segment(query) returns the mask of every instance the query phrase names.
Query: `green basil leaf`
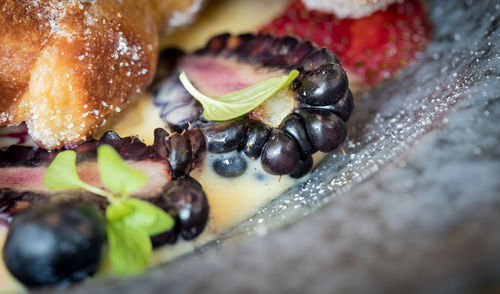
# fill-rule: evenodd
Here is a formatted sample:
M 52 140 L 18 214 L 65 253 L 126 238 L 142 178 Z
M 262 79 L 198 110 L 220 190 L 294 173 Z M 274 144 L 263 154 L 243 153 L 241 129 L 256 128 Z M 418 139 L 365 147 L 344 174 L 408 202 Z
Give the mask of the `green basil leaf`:
M 59 153 L 57 155 L 49 166 L 43 178 L 44 183 L 50 190 L 60 190 L 75 189 L 79 188 L 84 189 L 90 192 L 104 197 L 109 198 L 111 194 L 97 187 L 95 187 L 84 182 L 80 179 L 76 169 L 76 153 L 70 149 Z
M 98 155 L 98 164 L 101 181 L 107 188 L 116 193 L 119 193 L 123 198 L 143 187 L 147 182 L 147 176 L 141 171 L 128 167 L 119 154 L 109 145 L 100 145 L 97 151 Z
M 290 85 L 294 79 L 298 76 L 299 72 L 293 69 L 288 76 L 275 77 L 258 83 L 241 90 L 228 93 L 216 98 L 209 97 L 198 91 L 188 78 L 185 72 L 182 72 L 179 77 L 180 81 L 188 92 L 201 103 L 204 109 L 203 115 L 205 119 L 209 120 L 220 121 L 229 120 L 243 115 L 253 110 L 278 91 Z
M 58 154 L 49 166 L 43 178 L 43 182 L 48 188 L 52 190 L 75 189 L 82 187 L 82 182 L 77 173 L 76 166 L 76 153 L 71 150 L 66 150 Z
M 108 205 L 105 212 L 106 216 L 106 219 L 110 222 L 111 222 L 124 219 L 126 216 L 131 214 L 133 210 L 133 208 L 126 204 L 125 201 L 117 200 L 119 201 L 114 201 Z
M 109 246 L 109 254 L 112 268 L 117 275 L 121 277 L 127 277 L 139 274 L 143 272 L 147 269 L 152 250 L 151 240 L 146 232 L 137 228 L 126 225 L 123 221 L 108 221 L 107 226 L 107 230 Z
M 171 229 L 174 225 L 174 219 L 162 209 L 148 202 L 138 199 L 131 198 L 124 200 L 124 203 L 132 209 L 131 212 L 124 217 L 124 222 L 129 226 L 133 226 L 142 229 L 151 236 L 159 234 Z

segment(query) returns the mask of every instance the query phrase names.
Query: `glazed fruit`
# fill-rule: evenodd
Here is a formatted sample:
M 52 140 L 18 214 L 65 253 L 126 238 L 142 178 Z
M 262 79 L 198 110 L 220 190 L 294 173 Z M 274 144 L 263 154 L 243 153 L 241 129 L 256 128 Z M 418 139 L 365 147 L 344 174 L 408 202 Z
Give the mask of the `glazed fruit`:
M 193 160 L 191 144 L 189 138 L 178 133 L 173 133 L 165 142 L 166 148 L 168 152 L 168 161 L 170 165 L 172 172 L 172 176 L 175 178 L 186 175 L 189 173 Z
M 42 206 L 32 208 L 18 215 L 11 224 L 3 250 L 3 256 L 6 266 L 13 276 L 25 285 L 31 287 L 50 285 L 82 280 L 95 272 L 100 262 L 104 244 L 106 239 L 105 224 L 101 213 L 89 204 L 64 202 L 64 203 L 47 204 Z
M 295 169 L 300 159 L 300 154 L 295 141 L 283 132 L 274 129 L 263 148 L 261 158 L 262 166 L 267 173 L 278 175 L 289 174 Z
M 246 171 L 247 167 L 247 162 L 239 152 L 230 152 L 232 153 L 227 153 L 220 155 L 213 160 L 212 168 L 217 174 L 221 176 L 230 178 L 240 176 Z
M 235 150 L 240 146 L 246 134 L 246 129 L 247 129 L 245 121 L 242 119 L 234 119 L 234 120 L 212 123 L 207 123 L 206 126 L 202 127 L 202 131 L 204 135 L 206 140 L 207 150 L 214 153 L 225 153 L 230 151 Z
M 348 88 L 348 81 L 345 72 L 339 64 L 335 63 L 328 63 L 320 66 L 302 79 L 301 84 L 297 90 L 297 96 L 298 100 L 307 104 L 315 106 L 333 105 L 341 99 L 345 94 Z
M 345 124 L 342 119 L 333 113 L 325 110 L 300 109 L 296 111 L 304 120 L 308 136 L 312 144 L 315 149 L 324 152 L 329 152 L 335 150 L 345 139 L 347 135 L 347 132 Z
M 399 1 L 386 9 L 358 19 L 348 18 L 341 19 L 332 14 L 316 10 L 308 10 L 301 0 L 295 0 L 283 14 L 261 29 L 261 33 L 268 33 L 278 36 L 294 35 L 311 41 L 336 53 L 344 67 L 349 71 L 351 80 L 358 87 L 366 87 L 391 77 L 401 69 L 410 64 L 424 51 L 429 42 L 430 26 L 425 8 L 422 0 L 411 0 Z
M 154 103 L 161 108 L 161 117 L 171 129 L 180 132 L 192 126 L 198 126 L 204 134 L 208 151 L 214 153 L 225 153 L 237 150 L 252 159 L 260 158 L 263 168 L 269 173 L 276 175 L 284 175 L 293 172 L 300 162 L 306 162 L 311 155 L 318 151 L 331 151 L 340 146 L 347 135 L 344 121 L 348 119 L 354 107 L 353 99 L 346 74 L 340 65 L 335 54 L 324 48 L 319 48 L 311 42 L 288 36 L 279 38 L 269 35 L 258 35 L 246 34 L 234 36 L 224 34 L 211 39 L 205 47 L 192 54 L 178 54 L 175 61 L 166 61 L 162 63 L 173 67 L 163 71 L 173 73 L 158 84 Z M 288 75 L 293 69 L 300 73 L 291 85 L 277 92 L 256 108 L 241 117 L 227 121 L 207 121 L 200 110 L 201 106 L 176 79 L 184 71 L 194 86 L 206 96 L 216 97 L 245 88 L 273 77 Z M 220 161 L 214 167 L 219 175 L 232 177 L 238 174 L 233 171 L 226 173 L 221 170 L 230 170 Z M 297 177 L 309 171 L 294 173 Z M 310 165 L 301 164 L 301 171 Z
M 242 148 L 244 154 L 250 158 L 255 159 L 259 158 L 263 147 L 269 136 L 271 131 L 271 129 L 264 124 L 260 122 L 250 121 L 248 125 L 247 135 L 244 141 Z
M 313 165 L 313 160 L 311 156 L 310 156 L 302 160 L 303 159 L 301 159 L 295 168 L 290 174 L 290 177 L 295 178 L 300 178 L 302 177 L 310 171 Z
M 306 158 L 313 154 L 317 151 L 312 145 L 306 130 L 302 117 L 296 114 L 291 114 L 285 118 L 282 123 L 280 127 L 287 135 L 294 139 L 297 144 L 302 158 Z
M 206 195 L 201 186 L 197 181 L 188 176 L 171 181 L 165 188 L 160 198 L 154 203 L 161 207 L 175 218 L 176 224 L 174 229 L 184 240 L 191 240 L 198 236 L 204 229 L 208 221 L 209 211 L 208 201 Z M 162 239 L 156 236 L 157 240 Z M 171 234 L 169 231 L 167 234 Z
M 203 190 L 194 180 L 186 181 L 185 177 L 190 171 L 203 163 L 206 150 L 206 145 L 204 136 L 200 129 L 194 127 L 180 133 L 174 133 L 170 134 L 164 129 L 159 128 L 154 130 L 154 142 L 150 147 L 133 137 L 120 138 L 115 132 L 107 132 L 98 140 L 90 140 L 78 146 L 74 150 L 77 156 L 76 167 L 80 176 L 89 184 L 100 184 L 94 180 L 99 178 L 98 169 L 96 165 L 97 148 L 103 144 L 109 144 L 131 165 L 137 167 L 148 175 L 149 184 L 143 189 L 130 195 L 151 202 L 178 217 L 180 210 L 188 211 L 192 208 L 192 218 L 176 223 L 174 229 L 152 238 L 153 245 L 157 246 L 169 243 L 175 243 L 180 232 L 187 238 L 195 236 L 202 231 L 208 219 L 208 204 Z M 0 153 L 0 167 L 5 175 L 0 192 L 0 220 L 7 224 L 18 214 L 48 203 L 52 200 L 70 199 L 75 202 L 92 202 L 103 212 L 109 203 L 103 198 L 90 193 L 75 193 L 62 195 L 56 191 L 40 191 L 40 184 L 49 164 L 59 152 L 65 150 L 48 151 L 38 148 L 33 148 L 25 146 L 12 146 Z M 175 186 L 176 190 L 181 190 L 184 183 L 188 186 L 183 190 L 189 192 L 184 196 L 189 198 L 174 205 L 170 198 L 164 195 L 165 189 Z M 174 180 L 178 178 L 183 179 L 180 184 Z M 202 210 L 197 209 L 199 203 Z M 186 204 L 185 208 L 182 203 Z

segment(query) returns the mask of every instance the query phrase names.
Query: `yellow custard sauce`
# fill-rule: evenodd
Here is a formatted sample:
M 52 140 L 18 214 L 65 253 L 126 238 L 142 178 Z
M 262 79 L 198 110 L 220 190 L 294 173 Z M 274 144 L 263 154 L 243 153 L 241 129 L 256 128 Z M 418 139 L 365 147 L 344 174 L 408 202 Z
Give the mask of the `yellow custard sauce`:
M 207 154 L 201 167 L 193 171 L 190 175 L 200 182 L 208 198 L 210 209 L 210 216 L 208 224 L 203 233 L 192 241 L 183 241 L 180 237 L 175 245 L 166 245 L 154 251 L 151 260 L 151 266 L 162 264 L 182 255 L 190 252 L 216 239 L 221 233 L 225 232 L 240 222 L 249 218 L 256 213 L 258 209 L 299 182 L 287 176 L 282 177 L 269 175 L 262 170 L 259 159 L 254 161 L 247 159 L 247 171 L 241 176 L 234 178 L 224 178 L 216 174 L 211 167 L 211 162 L 217 155 Z M 265 24 L 282 12 L 290 1 L 286 0 L 265 1 L 261 0 L 250 1 L 246 0 L 225 0 L 221 1 L 211 1 L 195 22 L 187 28 L 179 31 L 162 40 L 162 47 L 176 47 L 187 51 L 191 51 L 204 46 L 206 41 L 215 35 L 228 32 L 236 34 L 250 32 Z M 159 111 L 153 104 L 153 99 L 149 93 L 141 94 L 130 107 L 123 112 L 118 120 L 108 128 L 118 133 L 121 137 L 130 136 L 136 136 L 147 144 L 152 144 L 154 138 L 153 129 L 166 126 L 160 118 Z M 27 291 L 9 273 L 1 259 L 0 264 L 0 293 L 21 293 Z M 96 276 L 97 280 L 111 276 L 109 261 L 105 259 L 99 272 Z M 7 230 L 6 226 L 0 226 L 0 243 L 3 247 Z
M 186 242 L 179 240 L 177 244 L 164 246 L 156 250 L 152 259 L 152 263 L 156 264 L 165 262 L 205 244 L 231 228 L 240 222 L 249 218 L 268 202 L 299 182 L 299 180 L 293 179 L 288 176 L 276 176 L 268 174 L 262 169 L 260 160 L 252 160 L 246 157 L 247 169 L 243 175 L 232 178 L 226 178 L 219 175 L 212 168 L 213 160 L 222 155 L 207 152 L 203 163 L 189 174 L 194 178 L 199 181 L 207 195 L 210 208 L 210 218 L 207 227 L 203 233 L 192 241 Z M 146 138 L 145 143 L 152 144 L 153 138 L 149 137 L 155 128 L 163 126 L 163 122 L 151 118 L 155 116 L 159 117 L 158 110 L 154 107 L 152 98 L 148 95 L 143 95 L 135 106 L 124 115 L 124 119 L 111 128 L 121 136 L 136 136 L 141 139 Z M 135 123 L 126 120 L 127 116 L 132 116 Z M 320 154 L 314 156 L 316 162 L 321 158 Z M 148 131 L 144 135 L 137 130 L 143 130 Z

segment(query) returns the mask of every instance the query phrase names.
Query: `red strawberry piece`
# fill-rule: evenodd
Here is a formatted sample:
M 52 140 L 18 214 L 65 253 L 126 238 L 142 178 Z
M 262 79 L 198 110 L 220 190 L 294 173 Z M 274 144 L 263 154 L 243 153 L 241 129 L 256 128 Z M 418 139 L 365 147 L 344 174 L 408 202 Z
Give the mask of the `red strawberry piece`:
M 391 77 L 401 69 L 410 64 L 423 52 L 429 42 L 430 26 L 425 8 L 421 0 L 409 0 L 391 5 L 385 10 L 376 12 L 369 16 L 357 19 L 346 18 L 340 19 L 331 14 L 315 10 L 308 10 L 300 0 L 295 0 L 282 15 L 260 30 L 260 32 L 269 33 L 279 36 L 288 35 L 293 35 L 312 41 L 320 46 L 328 48 L 337 54 L 343 66 L 350 74 L 351 85 L 355 87 L 363 87 L 371 85 Z

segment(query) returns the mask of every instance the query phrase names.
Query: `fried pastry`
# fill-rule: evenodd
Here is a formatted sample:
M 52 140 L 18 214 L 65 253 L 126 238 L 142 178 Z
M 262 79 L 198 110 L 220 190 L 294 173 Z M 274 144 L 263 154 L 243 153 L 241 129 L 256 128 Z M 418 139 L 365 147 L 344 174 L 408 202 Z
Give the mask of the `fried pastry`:
M 149 85 L 155 72 L 158 55 L 158 41 L 160 32 L 167 32 L 174 26 L 185 23 L 188 15 L 193 15 L 200 5 L 199 0 L 145 0 L 141 1 L 133 0 L 62 1 L 52 0 L 7 0 L 0 3 L 0 126 L 16 125 L 25 122 L 34 141 L 39 145 L 47 149 L 74 145 L 86 140 L 97 130 L 125 108 L 134 95 Z M 184 15 L 183 21 L 172 21 L 175 17 L 179 18 Z

